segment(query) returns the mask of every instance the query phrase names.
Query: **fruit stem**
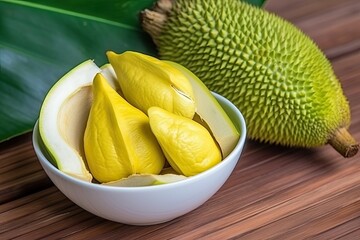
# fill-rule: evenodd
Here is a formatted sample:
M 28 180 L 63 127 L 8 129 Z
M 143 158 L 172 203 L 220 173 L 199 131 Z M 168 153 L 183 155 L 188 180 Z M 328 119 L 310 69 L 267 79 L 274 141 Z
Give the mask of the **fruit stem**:
M 332 136 L 329 141 L 329 144 L 343 156 L 346 158 L 352 157 L 356 155 L 359 149 L 359 145 L 356 141 L 350 134 L 347 130 L 347 129 L 343 127 L 338 129 L 337 129 Z
M 173 1 L 171 0 L 158 0 L 155 4 L 152 10 L 145 9 L 145 10 L 141 12 L 141 16 L 142 26 L 145 31 L 149 34 L 155 42 L 156 45 L 156 40 L 158 36 L 160 36 L 161 33 L 164 25 L 167 20 L 167 16 L 169 12 L 170 12 L 173 6 Z

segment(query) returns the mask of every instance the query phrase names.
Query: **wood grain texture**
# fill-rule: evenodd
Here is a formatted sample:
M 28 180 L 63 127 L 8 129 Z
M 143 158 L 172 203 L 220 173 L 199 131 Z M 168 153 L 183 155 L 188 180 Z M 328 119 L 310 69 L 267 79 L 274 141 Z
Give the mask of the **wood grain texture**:
M 95 216 L 83 210 L 71 202 L 50 182 L 37 160 L 32 147 L 30 133 L 0 144 L 0 239 L 32 239 L 41 238 L 56 239 L 60 238 L 81 239 L 302 239 L 360 239 L 360 154 L 350 159 L 344 159 L 329 146 L 312 149 L 294 149 L 248 141 L 240 161 L 228 181 L 212 198 L 199 208 L 181 217 L 169 222 L 152 226 L 141 227 L 125 225 L 108 221 Z M 360 140 L 360 0 L 290 0 L 286 1 L 268 0 L 265 8 L 287 19 L 300 28 L 314 40 L 330 59 L 351 105 L 352 123 L 350 131 L 359 142 Z

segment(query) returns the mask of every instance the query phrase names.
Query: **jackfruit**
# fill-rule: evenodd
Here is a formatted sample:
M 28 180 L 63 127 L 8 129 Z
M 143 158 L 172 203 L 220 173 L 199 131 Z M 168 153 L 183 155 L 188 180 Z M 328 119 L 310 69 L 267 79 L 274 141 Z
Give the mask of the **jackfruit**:
M 350 124 L 350 108 L 339 81 L 335 75 L 330 63 L 315 43 L 299 29 L 280 17 L 261 9 L 238 0 L 159 0 L 151 11 L 147 9 L 142 12 L 142 25 L 145 31 L 149 33 L 157 46 L 160 59 L 176 62 L 186 67 L 201 79 L 209 89 L 222 95 L 230 100 L 242 111 L 247 123 L 249 138 L 264 142 L 294 147 L 317 147 L 328 143 L 345 157 L 355 156 L 360 146 L 347 130 Z

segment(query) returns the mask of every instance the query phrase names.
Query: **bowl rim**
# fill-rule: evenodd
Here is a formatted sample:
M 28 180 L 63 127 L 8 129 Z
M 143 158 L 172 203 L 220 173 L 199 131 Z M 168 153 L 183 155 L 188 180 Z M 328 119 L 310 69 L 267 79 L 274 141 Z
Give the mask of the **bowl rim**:
M 45 164 L 47 168 L 51 170 L 54 174 L 69 181 L 79 185 L 85 186 L 92 189 L 96 189 L 100 188 L 115 191 L 125 191 L 129 192 L 146 191 L 154 191 L 155 189 L 159 189 L 164 190 L 176 187 L 181 185 L 188 184 L 198 181 L 208 176 L 213 174 L 223 168 L 230 163 L 230 158 L 234 158 L 237 153 L 240 152 L 240 156 L 236 160 L 236 165 L 239 160 L 241 155 L 242 149 L 244 147 L 247 134 L 246 122 L 240 110 L 230 101 L 226 98 L 214 92 L 211 93 L 216 97 L 217 101 L 220 101 L 227 105 L 240 121 L 240 136 L 238 141 L 236 145 L 229 155 L 226 157 L 219 163 L 213 167 L 194 176 L 189 177 L 183 180 L 175 182 L 159 185 L 132 187 L 114 186 L 89 182 L 82 180 L 67 174 L 63 172 L 53 165 L 47 157 L 43 154 L 44 149 L 40 145 L 42 142 L 39 132 L 38 124 L 38 120 L 36 120 L 33 130 L 32 137 L 32 144 L 39 161 L 40 161 L 41 165 Z

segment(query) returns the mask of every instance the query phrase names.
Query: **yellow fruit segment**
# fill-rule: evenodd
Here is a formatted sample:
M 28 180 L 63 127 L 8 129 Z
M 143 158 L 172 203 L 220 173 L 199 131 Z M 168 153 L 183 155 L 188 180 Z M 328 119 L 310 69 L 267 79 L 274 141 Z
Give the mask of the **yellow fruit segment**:
M 149 108 L 153 106 L 157 106 L 179 115 L 191 118 L 194 116 L 195 111 L 194 94 L 190 82 L 180 71 L 169 64 L 153 57 L 143 54 L 129 51 L 119 54 L 110 51 L 106 53 L 110 63 L 112 65 L 117 76 L 118 81 L 125 98 L 132 105 L 146 113 Z
M 192 120 L 169 112 L 158 107 L 151 107 L 148 111 L 149 120 L 151 129 L 158 141 L 169 163 L 175 171 L 186 176 L 192 176 L 202 172 L 212 167 L 220 162 L 222 158 L 220 150 L 208 130 L 198 123 Z
M 127 102 L 108 84 L 106 80 L 101 74 L 97 74 L 93 83 L 93 90 L 94 98 L 87 124 L 84 137 L 84 148 L 87 161 L 91 172 L 96 179 L 100 182 L 104 182 L 115 181 L 137 173 L 156 174 L 160 173 L 164 165 L 165 159 L 160 147 L 151 131 L 148 118 L 144 113 L 132 106 Z

